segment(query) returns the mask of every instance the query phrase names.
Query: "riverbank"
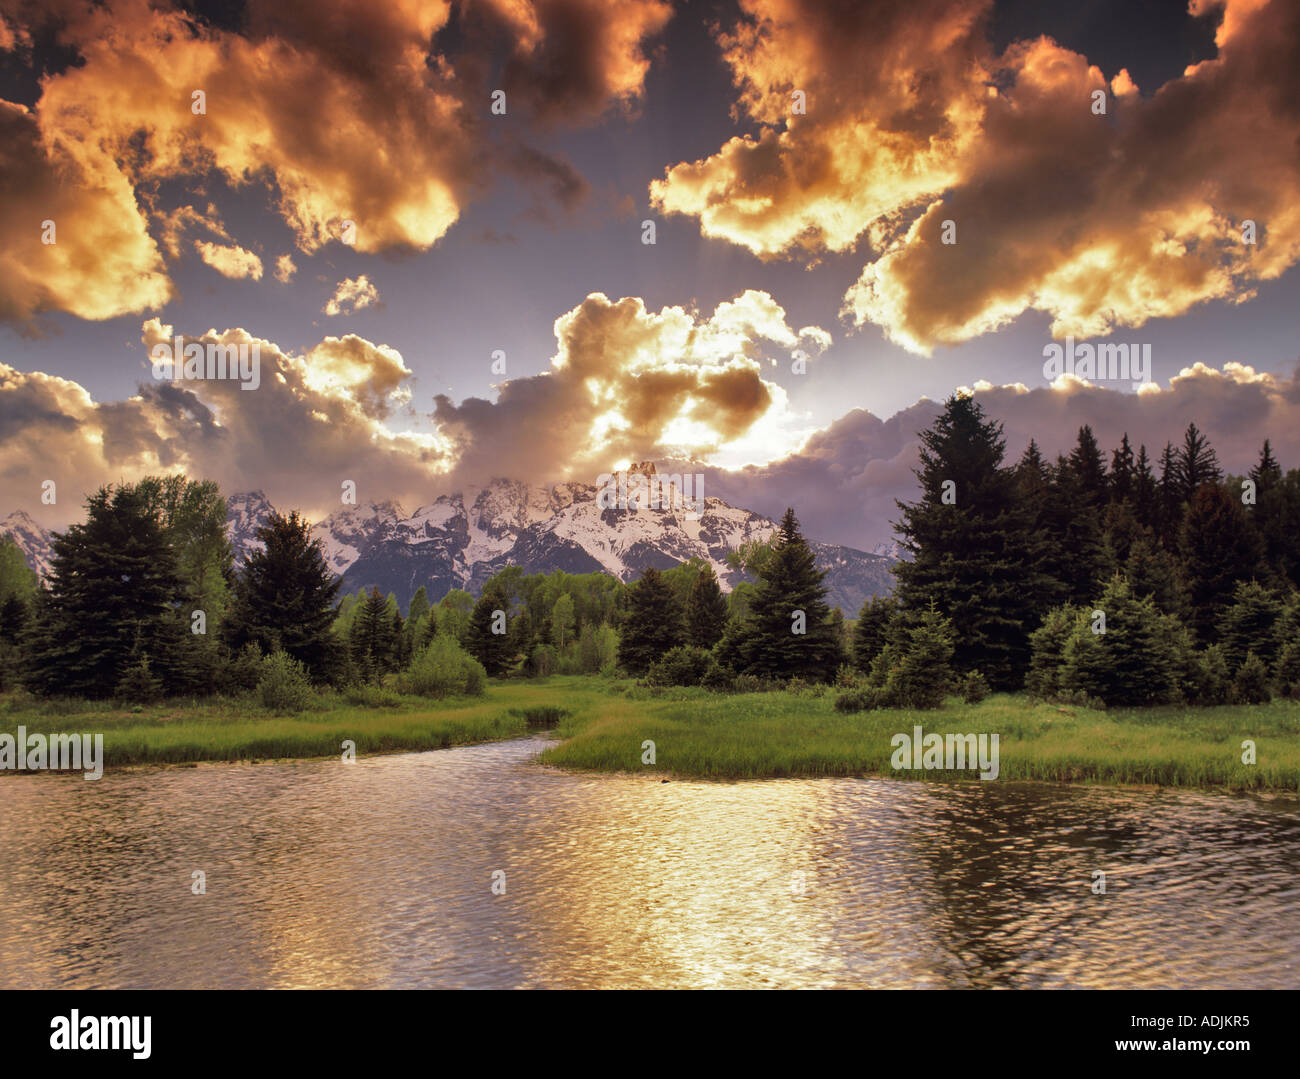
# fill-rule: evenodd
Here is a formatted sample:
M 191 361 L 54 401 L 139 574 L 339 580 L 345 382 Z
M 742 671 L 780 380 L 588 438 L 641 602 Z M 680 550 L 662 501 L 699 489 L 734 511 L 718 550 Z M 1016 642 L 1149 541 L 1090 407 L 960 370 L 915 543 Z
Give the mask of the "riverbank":
M 484 697 L 437 702 L 382 692 L 362 698 L 323 697 L 313 711 L 297 716 L 273 716 L 244 701 L 172 702 L 133 710 L 89 702 L 35 703 L 10 696 L 0 701 L 0 731 L 104 733 L 104 766 L 325 757 L 341 755 L 344 741 L 353 741 L 358 755 L 432 749 L 518 737 L 558 717 L 559 742 L 540 754 L 542 763 L 570 769 L 726 780 L 795 776 L 887 775 L 897 778 L 973 780 L 978 770 L 894 769 L 894 737 L 921 728 L 927 734 L 989 736 L 998 735 L 998 779 L 1102 783 L 1235 791 L 1300 792 L 1300 703 L 1279 701 L 1259 706 L 1094 710 L 1033 702 L 1023 695 L 995 695 L 975 706 L 951 699 L 938 711 L 891 710 L 846 714 L 833 710 L 833 690 L 725 695 L 694 689 L 651 691 L 625 680 L 555 676 L 544 680 L 491 683 Z M 1254 742 L 1256 764 L 1242 763 L 1246 740 Z

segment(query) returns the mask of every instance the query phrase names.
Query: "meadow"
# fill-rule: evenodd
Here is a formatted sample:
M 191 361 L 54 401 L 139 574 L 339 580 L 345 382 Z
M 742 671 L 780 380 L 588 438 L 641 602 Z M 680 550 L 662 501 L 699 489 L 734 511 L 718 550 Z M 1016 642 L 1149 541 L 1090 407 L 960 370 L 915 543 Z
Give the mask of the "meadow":
M 951 697 L 939 711 L 895 709 L 846 714 L 833 710 L 834 691 L 823 689 L 721 695 L 700 689 L 652 689 L 624 679 L 557 675 L 547 679 L 491 681 L 484 696 L 433 701 L 375 689 L 321 695 L 311 709 L 298 715 L 272 715 L 250 700 L 180 701 L 130 708 L 84 701 L 43 701 L 13 694 L 0 699 L 0 731 L 104 733 L 105 766 L 301 758 L 339 755 L 344 739 L 353 741 L 359 754 L 433 749 L 523 736 L 536 727 L 554 727 L 559 740 L 541 753 L 541 763 L 564 768 L 724 780 L 793 776 L 889 775 L 907 779 L 978 781 L 970 771 L 893 770 L 891 737 L 920 725 L 926 732 L 999 735 L 1000 780 L 1114 783 L 1241 791 L 1300 792 L 1300 702 L 1278 700 L 1264 705 L 1099 710 L 1034 701 L 1024 694 L 996 694 L 975 705 Z M 1255 744 L 1256 764 L 1243 764 L 1243 742 Z M 647 741 L 654 743 L 654 764 L 642 764 Z

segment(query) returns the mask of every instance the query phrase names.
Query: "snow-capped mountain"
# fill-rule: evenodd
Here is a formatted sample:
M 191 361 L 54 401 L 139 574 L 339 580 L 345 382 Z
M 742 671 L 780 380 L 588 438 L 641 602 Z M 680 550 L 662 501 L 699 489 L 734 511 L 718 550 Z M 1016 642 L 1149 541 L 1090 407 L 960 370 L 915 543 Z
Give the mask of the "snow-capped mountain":
M 711 563 L 726 591 L 744 577 L 726 563 L 726 555 L 747 540 L 766 539 L 775 529 L 774 521 L 714 498 L 662 508 L 602 508 L 595 485 L 575 483 L 540 486 L 498 479 L 490 484 L 439 497 L 410 516 L 395 502 L 346 506 L 312 526 L 329 566 L 343 577 L 344 592 L 374 586 L 395 594 L 403 608 L 421 584 L 434 602 L 453 587 L 477 593 L 487 579 L 506 566 L 518 565 L 526 572 L 607 572 L 625 581 L 636 580 L 647 567 L 668 568 L 694 556 Z M 826 570 L 830 602 L 854 618 L 867 597 L 891 590 L 893 557 L 810 541 L 820 568 Z M 227 530 L 237 563 L 260 544 L 255 533 L 275 509 L 263 491 L 231 495 L 227 500 Z M 38 573 L 49 569 L 48 534 L 22 513 L 15 513 L 0 528 L 16 521 L 15 537 Z M 654 476 L 654 465 L 638 465 L 631 472 Z
M 50 544 L 51 534 L 34 521 L 26 512 L 20 510 L 11 513 L 0 524 L 0 535 L 9 535 L 23 552 L 29 566 L 43 578 L 49 571 L 52 552 Z

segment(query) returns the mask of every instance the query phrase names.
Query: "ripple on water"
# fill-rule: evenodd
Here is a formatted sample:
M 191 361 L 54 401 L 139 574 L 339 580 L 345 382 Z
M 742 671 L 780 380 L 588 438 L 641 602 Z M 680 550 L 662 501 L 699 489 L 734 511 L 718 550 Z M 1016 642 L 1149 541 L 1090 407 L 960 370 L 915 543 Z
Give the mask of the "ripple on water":
M 809 986 L 946 987 L 1300 987 L 1300 805 L 1201 794 L 1002 784 L 936 784 L 877 779 L 781 780 L 726 784 L 561 773 L 532 763 L 539 742 L 528 740 L 367 759 L 109 773 L 96 784 L 65 776 L 6 777 L 0 788 L 0 979 L 4 987 Z M 206 873 L 206 895 L 191 894 L 193 871 Z M 505 873 L 505 895 L 492 894 L 493 871 Z M 1106 873 L 1106 894 L 1091 891 L 1096 871 Z

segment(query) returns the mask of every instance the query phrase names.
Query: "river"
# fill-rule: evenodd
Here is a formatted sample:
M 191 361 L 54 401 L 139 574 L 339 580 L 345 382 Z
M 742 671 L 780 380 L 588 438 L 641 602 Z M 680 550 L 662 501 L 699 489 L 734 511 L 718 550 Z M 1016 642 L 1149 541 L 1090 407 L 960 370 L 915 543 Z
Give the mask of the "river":
M 887 779 L 777 780 L 726 784 L 559 772 L 536 764 L 539 738 L 358 760 L 110 771 L 97 783 L 66 775 L 7 776 L 0 780 L 0 985 L 7 988 L 482 987 L 1127 987 L 1300 988 L 1300 803 L 1193 793 L 977 782 L 950 785 Z M 1096 871 L 1105 872 L 1105 894 L 1093 892 Z M 204 873 L 205 894 L 193 892 L 194 872 Z

